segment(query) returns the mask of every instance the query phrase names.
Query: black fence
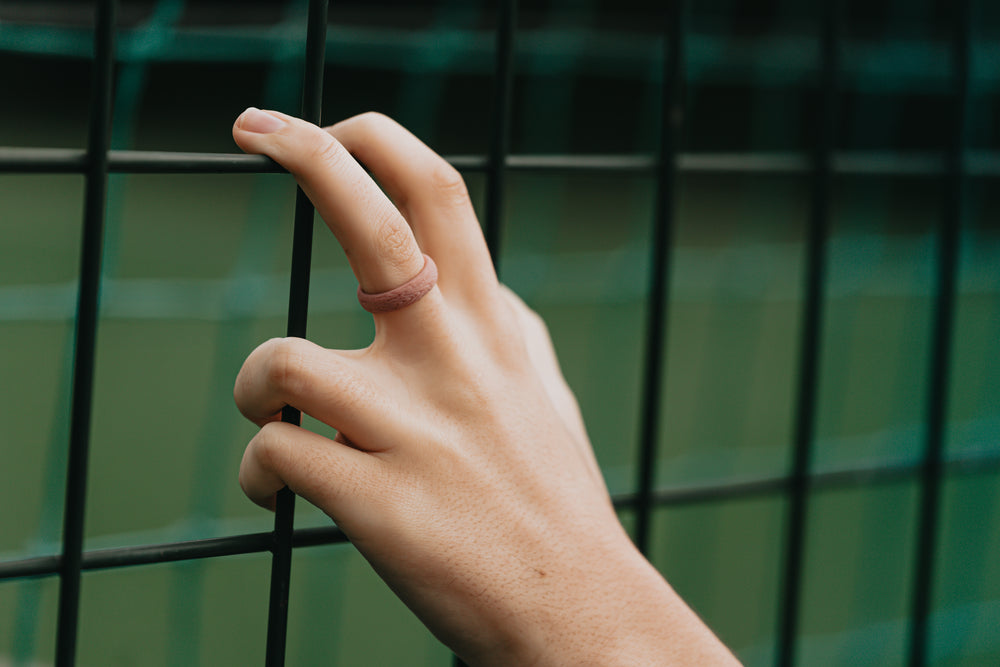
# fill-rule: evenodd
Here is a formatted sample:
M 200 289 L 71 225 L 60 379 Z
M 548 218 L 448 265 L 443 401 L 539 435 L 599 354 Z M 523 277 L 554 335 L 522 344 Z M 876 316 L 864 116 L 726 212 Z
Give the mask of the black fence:
M 634 511 L 634 539 L 643 551 L 649 548 L 652 512 L 658 507 L 779 493 L 787 498 L 776 654 L 779 666 L 795 664 L 809 494 L 819 488 L 880 483 L 917 476 L 920 490 L 910 621 L 908 663 L 926 665 L 944 471 L 973 471 L 1000 466 L 1000 455 L 945 458 L 946 405 L 955 319 L 959 237 L 969 174 L 990 178 L 1000 177 L 1000 165 L 988 159 L 971 160 L 966 145 L 970 90 L 971 0 L 956 0 L 951 36 L 948 149 L 945 154 L 884 156 L 869 161 L 835 151 L 844 2 L 823 0 L 818 35 L 819 66 L 812 84 L 815 125 L 810 153 L 759 156 L 748 154 L 704 155 L 683 153 L 686 118 L 685 48 L 687 4 L 684 0 L 663 2 L 663 43 L 658 152 L 653 156 L 510 155 L 512 81 L 517 34 L 517 2 L 502 0 L 497 10 L 491 137 L 488 155 L 452 158 L 461 171 L 485 173 L 484 230 L 495 261 L 499 256 L 505 173 L 520 170 L 563 172 L 633 172 L 653 175 L 657 183 L 646 323 L 639 473 L 635 492 L 614 497 L 617 507 Z M 679 172 L 806 173 L 811 184 L 795 406 L 794 453 L 788 474 L 729 483 L 675 488 L 659 488 L 654 479 L 661 428 L 660 408 L 665 377 L 664 340 L 669 334 L 668 309 L 676 182 Z M 833 177 L 842 174 L 935 174 L 942 180 L 946 201 L 936 236 L 936 277 L 927 393 L 925 450 L 919 464 L 862 467 L 818 473 L 810 467 L 814 435 Z M 0 173 L 69 173 L 85 175 L 82 235 L 62 553 L 0 563 L 0 578 L 59 577 L 57 665 L 75 664 L 82 571 L 261 552 L 273 554 L 265 665 L 283 665 L 292 550 L 346 541 L 337 527 L 293 529 L 294 496 L 286 490 L 280 493 L 273 532 L 84 552 L 84 521 L 102 257 L 102 240 L 108 173 L 203 174 L 278 172 L 278 166 L 261 156 L 109 150 L 116 43 L 116 0 L 97 2 L 89 131 L 87 149 L 23 148 L 0 149 Z M 305 337 L 308 306 L 313 209 L 301 190 L 297 194 L 288 306 L 287 335 Z M 320 122 L 327 24 L 327 0 L 309 2 L 301 117 Z M 287 408 L 282 419 L 297 423 L 301 415 Z

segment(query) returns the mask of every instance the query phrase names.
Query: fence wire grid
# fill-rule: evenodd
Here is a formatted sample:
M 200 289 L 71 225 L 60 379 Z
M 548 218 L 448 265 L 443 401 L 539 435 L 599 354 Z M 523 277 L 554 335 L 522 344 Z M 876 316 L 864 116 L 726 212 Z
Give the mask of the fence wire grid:
M 1000 653 L 996 634 L 965 655 L 935 648 L 936 577 L 940 564 L 945 483 L 965 477 L 995 480 L 1000 464 L 995 422 L 986 424 L 985 446 L 949 449 L 949 398 L 955 379 L 956 327 L 970 188 L 995 189 L 1000 167 L 996 138 L 974 147 L 969 140 L 974 97 L 993 99 L 1000 88 L 1000 37 L 974 35 L 986 2 L 924 3 L 943 17 L 945 38 L 922 46 L 919 41 L 872 45 L 867 60 L 844 47 L 859 3 L 818 0 L 793 49 L 780 40 L 764 41 L 763 56 L 745 46 L 755 28 L 727 47 L 758 59 L 748 64 L 764 87 L 789 83 L 803 90 L 801 113 L 809 117 L 800 150 L 685 150 L 703 130 L 690 91 L 727 50 L 696 25 L 694 2 L 633 3 L 659 20 L 645 42 L 622 40 L 613 28 L 592 41 L 535 24 L 545 4 L 502 0 L 479 7 L 463 29 L 435 27 L 441 16 L 474 11 L 449 2 L 418 18 L 388 1 L 385 10 L 402 23 L 369 29 L 340 27 L 326 0 L 247 5 L 250 25 L 231 27 L 219 19 L 239 3 L 131 2 L 14 3 L 0 15 L 0 53 L 21 57 L 39 56 L 90 61 L 89 106 L 85 148 L 22 146 L 0 147 L 0 177 L 61 174 L 82 177 L 82 220 L 75 293 L 68 411 L 64 412 L 65 483 L 58 550 L 0 559 L 0 582 L 58 579 L 58 600 L 53 655 L 56 666 L 76 665 L 81 627 L 81 582 L 86 572 L 270 553 L 270 584 L 263 663 L 285 665 L 294 552 L 347 541 L 335 526 L 295 527 L 294 496 L 282 491 L 271 530 L 90 549 L 85 535 L 97 351 L 108 312 L 136 318 L 139 305 L 128 306 L 128 285 L 102 264 L 114 239 L 105 238 L 114 175 L 199 175 L 209 179 L 282 172 L 264 157 L 200 151 L 135 150 L 134 122 L 149 69 L 154 63 L 263 61 L 275 69 L 270 88 L 302 92 L 298 115 L 313 122 L 332 120 L 321 108 L 345 59 L 389 64 L 416 57 L 424 71 L 489 67 L 489 100 L 477 122 L 488 128 L 482 153 L 453 155 L 448 160 L 476 183 L 477 205 L 494 262 L 514 282 L 531 273 L 531 257 L 507 256 L 511 183 L 520 177 L 640 178 L 647 184 L 648 237 L 622 257 L 644 267 L 634 296 L 640 302 L 634 462 L 621 473 L 631 480 L 612 485 L 614 501 L 640 550 L 655 550 L 658 515 L 668 509 L 778 498 L 781 505 L 770 646 L 738 653 L 749 664 L 815 664 L 801 653 L 804 590 L 809 583 L 809 549 L 818 494 L 833 490 L 911 484 L 906 573 L 906 617 L 894 659 L 915 667 L 931 664 L 986 664 Z M 699 177 L 793 178 L 802 188 L 804 223 L 794 260 L 798 269 L 788 445 L 782 469 L 679 482 L 663 476 L 665 436 L 676 301 L 687 298 L 682 269 L 703 256 L 678 247 L 682 181 Z M 832 294 L 840 289 L 835 218 L 843 180 L 883 182 L 899 178 L 934 184 L 940 204 L 928 233 L 927 313 L 923 386 L 918 452 L 911 456 L 817 465 L 817 433 Z M 637 103 L 651 131 L 646 150 L 627 152 L 516 152 L 520 68 L 545 68 L 547 53 L 557 74 L 576 60 L 599 71 L 604 58 L 652 82 L 651 93 Z M 884 86 L 931 90 L 935 95 L 940 149 L 886 150 L 844 146 L 845 93 Z M 305 337 L 310 314 L 343 305 L 309 301 L 313 265 L 313 208 L 300 189 L 296 194 L 286 277 L 287 335 Z M 0 289 L 5 321 L 60 319 L 70 298 L 66 287 L 44 287 L 24 297 Z M 197 318 L 240 322 L 233 284 L 208 281 L 180 295 L 194 301 L 217 289 L 218 300 L 206 299 Z M 29 664 L 37 647 L 23 638 L 23 617 L 10 634 L 11 664 Z M 782 2 L 761 2 L 769 13 L 797 13 Z M 996 492 L 981 520 L 995 528 Z M 850 654 L 830 650 L 823 659 L 830 665 Z M 995 611 L 979 611 L 980 624 L 998 617 Z M 301 415 L 287 408 L 282 419 L 298 423 Z M 906 12 L 888 1 L 885 12 Z M 197 21 L 185 12 L 205 11 Z M 4 452 L 20 446 L 4 441 Z

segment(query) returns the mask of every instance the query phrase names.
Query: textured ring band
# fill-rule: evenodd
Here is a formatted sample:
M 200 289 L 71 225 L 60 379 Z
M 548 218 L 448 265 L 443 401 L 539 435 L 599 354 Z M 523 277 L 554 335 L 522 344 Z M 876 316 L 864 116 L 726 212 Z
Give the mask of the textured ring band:
M 357 294 L 359 302 L 364 309 L 372 313 L 383 313 L 395 311 L 406 307 L 418 301 L 430 291 L 437 282 L 438 274 L 436 264 L 430 256 L 424 254 L 424 266 L 418 274 L 405 283 L 391 290 L 374 294 L 365 293 L 359 285 Z

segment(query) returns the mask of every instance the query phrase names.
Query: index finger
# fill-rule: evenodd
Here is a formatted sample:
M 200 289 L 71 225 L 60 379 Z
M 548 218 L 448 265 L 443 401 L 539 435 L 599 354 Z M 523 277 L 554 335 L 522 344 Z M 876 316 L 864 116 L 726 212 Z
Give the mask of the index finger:
M 372 294 L 388 291 L 405 283 L 418 274 L 424 265 L 422 253 L 407 222 L 373 180 L 343 146 L 328 133 L 311 123 L 274 111 L 263 111 L 250 107 L 236 120 L 233 130 L 234 139 L 243 151 L 268 155 L 292 173 L 342 246 L 363 290 Z

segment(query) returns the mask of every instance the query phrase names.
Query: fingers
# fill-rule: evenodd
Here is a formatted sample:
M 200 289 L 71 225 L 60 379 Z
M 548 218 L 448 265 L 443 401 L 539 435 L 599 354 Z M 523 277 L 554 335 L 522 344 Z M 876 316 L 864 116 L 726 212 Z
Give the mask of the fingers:
M 264 426 L 248 445 L 240 465 L 239 481 L 246 495 L 258 505 L 273 510 L 277 491 L 286 486 L 323 510 L 340 522 L 343 518 L 356 519 L 374 490 L 380 461 L 368 454 L 338 443 L 300 427 L 281 422 L 273 422 Z
M 376 448 L 377 444 L 366 437 L 372 424 L 379 424 L 385 429 L 386 414 L 393 414 L 387 409 L 385 393 L 376 391 L 356 358 L 352 358 L 351 353 L 327 350 L 302 338 L 271 339 L 260 346 L 247 358 L 236 379 L 234 397 L 239 410 L 249 419 L 262 426 L 274 420 L 276 414 L 286 405 L 290 405 L 349 435 L 359 447 Z
M 424 263 L 420 249 L 407 222 L 375 183 L 341 144 L 328 133 L 309 123 L 278 112 L 249 108 L 237 119 L 233 129 L 234 139 L 244 151 L 267 155 L 289 170 L 295 177 L 342 245 L 363 290 L 372 294 L 388 291 L 406 282 L 419 273 Z
M 446 291 L 468 286 L 475 290 L 480 284 L 495 285 L 497 281 L 483 236 L 461 175 L 452 166 L 399 124 L 382 114 L 366 113 L 338 123 L 327 130 L 353 155 L 370 170 L 386 190 L 412 227 L 420 247 L 437 261 L 440 271 L 440 282 Z

